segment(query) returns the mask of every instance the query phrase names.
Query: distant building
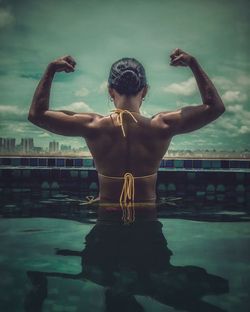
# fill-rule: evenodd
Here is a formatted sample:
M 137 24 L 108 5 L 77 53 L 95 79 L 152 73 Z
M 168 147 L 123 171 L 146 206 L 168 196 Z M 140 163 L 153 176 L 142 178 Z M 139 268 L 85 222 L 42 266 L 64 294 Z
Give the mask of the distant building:
M 59 151 L 59 142 L 53 141 L 51 142 L 49 142 L 49 152 L 50 152 L 54 153 Z
M 60 150 L 64 152 L 69 151 L 71 151 L 71 145 L 67 145 L 61 144 L 60 149 Z
M 40 153 L 44 150 L 43 149 L 42 147 L 34 146 L 33 151 L 36 153 Z
M 0 138 L 0 151 L 3 152 L 15 152 L 16 148 L 16 139 L 14 138 Z
M 21 152 L 25 152 L 25 153 L 33 151 L 34 147 L 34 143 L 33 138 L 21 138 L 20 148 Z
M 0 139 L 0 152 L 4 151 L 3 150 L 3 140 L 4 140 L 1 136 Z

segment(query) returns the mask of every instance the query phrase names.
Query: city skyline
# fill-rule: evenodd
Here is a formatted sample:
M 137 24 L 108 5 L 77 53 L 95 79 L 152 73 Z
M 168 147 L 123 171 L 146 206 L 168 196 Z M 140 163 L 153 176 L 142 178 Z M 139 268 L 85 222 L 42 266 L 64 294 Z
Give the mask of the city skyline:
M 17 156 L 51 156 L 55 157 L 60 156 L 70 156 L 74 157 L 81 156 L 92 156 L 87 146 L 75 148 L 70 145 L 66 145 L 60 142 L 55 141 L 50 141 L 45 148 L 36 145 L 34 138 L 29 137 L 21 138 L 20 143 L 16 145 L 17 141 L 16 138 L 6 138 L 0 137 L 0 157 Z M 246 159 L 250 159 L 250 149 L 246 149 L 238 151 L 236 150 L 216 150 L 215 148 L 211 150 L 207 149 L 204 150 L 200 149 L 194 150 L 196 151 L 188 150 L 169 149 L 162 158 L 177 157 L 185 157 L 189 158 L 192 157 L 203 158 L 237 159 L 242 158 Z
M 175 110 L 184 106 L 201 104 L 201 99 L 195 81 L 190 70 L 186 68 L 176 68 L 169 66 L 169 55 L 174 48 L 179 47 L 195 56 L 214 83 L 226 106 L 226 112 L 217 120 L 200 130 L 173 138 L 170 149 L 183 150 L 211 149 L 222 150 L 243 150 L 249 148 L 250 120 L 250 109 L 248 104 L 250 95 L 249 55 L 250 49 L 248 37 L 250 22 L 249 4 L 246 0 L 210 1 L 159 0 L 153 1 L 146 0 L 122 1 L 86 1 L 74 0 L 70 2 L 62 0 L 59 7 L 55 1 L 0 0 L 0 36 L 1 40 L 0 57 L 0 129 L 2 138 L 15 136 L 18 140 L 29 135 L 35 138 L 37 145 L 45 148 L 53 139 L 78 149 L 87 145 L 83 138 L 59 136 L 43 130 L 27 121 L 27 115 L 34 91 L 48 63 L 54 59 L 66 54 L 71 54 L 77 61 L 76 71 L 71 74 L 60 73 L 56 75 L 51 92 L 50 109 L 57 110 L 64 109 L 79 112 L 95 112 L 107 116 L 114 105 L 109 100 L 107 89 L 107 79 L 111 63 L 124 56 L 132 56 L 141 61 L 145 67 L 150 89 L 141 110 L 142 115 L 149 117 L 161 111 Z M 125 12 L 130 8 L 126 18 L 121 18 Z
M 70 145 L 67 145 L 54 140 L 53 141 L 49 141 L 47 146 L 43 147 L 36 144 L 34 138 L 30 137 L 21 138 L 19 144 L 17 144 L 17 142 L 16 138 L 10 137 L 0 137 L 0 152 L 32 152 L 37 152 L 37 153 L 46 151 L 49 152 L 56 152 L 63 151 L 61 152 L 74 151 L 79 151 L 88 150 L 87 146 L 80 147 L 76 148 Z

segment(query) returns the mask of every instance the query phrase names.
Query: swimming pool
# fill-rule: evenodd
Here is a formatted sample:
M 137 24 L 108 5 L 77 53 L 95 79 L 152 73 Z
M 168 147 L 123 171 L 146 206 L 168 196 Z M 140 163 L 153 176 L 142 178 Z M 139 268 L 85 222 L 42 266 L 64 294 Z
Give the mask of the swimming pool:
M 249 245 L 250 239 L 249 210 L 239 202 L 231 204 L 221 201 L 217 204 L 208 200 L 205 205 L 197 201 L 190 205 L 192 198 L 180 198 L 176 197 L 160 198 L 158 202 L 158 218 L 145 218 L 136 212 L 136 221 L 129 225 L 124 225 L 120 218 L 112 218 L 114 212 L 108 212 L 104 221 L 96 223 L 98 205 L 82 205 L 86 194 L 72 193 L 62 193 L 58 190 L 45 190 L 32 194 L 26 189 L 7 189 L 2 196 L 0 227 L 1 243 L 1 276 L 0 311 L 53 311 L 154 311 L 158 312 L 179 310 L 184 311 L 210 312 L 217 311 L 240 312 L 248 311 L 249 306 L 250 274 L 250 258 Z

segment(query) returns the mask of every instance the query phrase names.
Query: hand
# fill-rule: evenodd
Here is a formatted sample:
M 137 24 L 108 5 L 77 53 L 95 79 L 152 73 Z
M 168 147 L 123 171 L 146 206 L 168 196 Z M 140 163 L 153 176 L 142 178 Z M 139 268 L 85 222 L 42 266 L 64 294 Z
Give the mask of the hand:
M 65 71 L 66 73 L 73 72 L 74 72 L 76 63 L 74 59 L 70 56 L 69 55 L 57 59 L 49 64 L 49 68 L 56 72 L 60 72 Z
M 194 57 L 190 55 L 182 50 L 178 48 L 175 48 L 170 55 L 170 60 L 171 58 L 170 65 L 175 66 L 190 66 L 192 61 L 193 61 Z

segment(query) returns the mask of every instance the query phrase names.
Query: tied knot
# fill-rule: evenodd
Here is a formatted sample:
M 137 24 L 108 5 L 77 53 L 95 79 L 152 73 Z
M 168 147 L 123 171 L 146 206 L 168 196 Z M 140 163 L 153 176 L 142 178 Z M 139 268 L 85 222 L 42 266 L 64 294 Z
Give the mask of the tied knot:
M 135 190 L 134 181 L 134 177 L 131 173 L 127 172 L 123 175 L 124 181 L 122 191 L 120 197 L 120 205 L 123 211 L 123 217 L 122 217 L 125 224 L 130 224 L 134 222 L 135 220 L 134 202 Z
M 134 178 L 132 174 L 128 172 L 124 174 L 124 181 L 122 191 L 120 197 L 120 203 L 123 204 L 127 204 L 127 202 L 132 201 L 132 202 L 134 201 L 135 189 L 134 182 Z
M 122 132 L 124 137 L 126 137 L 126 136 L 123 123 L 123 114 L 126 113 L 131 116 L 136 123 L 138 122 L 138 121 L 129 110 L 117 109 L 113 109 L 115 110 L 111 110 L 115 113 L 118 114 L 118 118 L 117 121 L 119 126 L 121 126 Z

